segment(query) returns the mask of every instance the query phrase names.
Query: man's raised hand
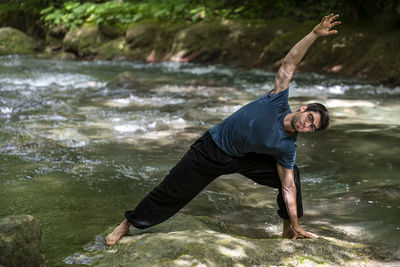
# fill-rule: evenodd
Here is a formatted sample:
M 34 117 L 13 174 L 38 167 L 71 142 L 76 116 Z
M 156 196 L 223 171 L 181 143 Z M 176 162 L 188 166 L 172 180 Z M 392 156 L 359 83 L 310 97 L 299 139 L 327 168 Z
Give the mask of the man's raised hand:
M 338 33 L 337 32 L 337 30 L 332 30 L 330 29 L 342 23 L 339 21 L 333 21 L 339 17 L 339 15 L 337 14 L 335 15 L 332 13 L 327 16 L 324 16 L 319 24 L 313 29 L 313 33 L 314 33 L 319 36 L 325 36 Z

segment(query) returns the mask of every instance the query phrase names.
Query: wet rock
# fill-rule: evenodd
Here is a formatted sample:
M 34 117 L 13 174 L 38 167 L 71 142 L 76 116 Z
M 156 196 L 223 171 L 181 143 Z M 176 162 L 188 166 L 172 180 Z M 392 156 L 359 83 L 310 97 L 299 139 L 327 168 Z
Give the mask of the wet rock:
M 120 74 L 107 84 L 107 86 L 117 88 L 133 89 L 137 90 L 138 89 L 147 89 L 151 87 L 151 84 L 146 82 L 142 80 L 136 75 L 129 71 L 127 71 Z
M 65 52 L 61 52 L 56 54 L 52 57 L 59 60 L 74 60 L 76 59 L 76 55 L 73 53 Z
M 42 254 L 41 241 L 41 235 L 42 233 L 40 224 L 31 215 L 24 215 L 20 216 L 12 216 L 0 219 L 0 266 L 45 266 L 44 258 Z
M 131 229 L 130 234 L 124 237 L 115 245 L 104 249 L 100 248 L 94 251 L 74 254 L 74 263 L 82 263 L 79 259 L 85 260 L 86 264 L 98 266 L 174 266 L 183 265 L 192 266 L 196 265 L 215 266 L 247 266 L 284 265 L 307 266 L 321 264 L 343 266 L 360 263 L 364 264 L 368 263 L 368 256 L 371 252 L 367 247 L 361 244 L 344 241 L 333 238 L 322 237 L 312 240 L 287 240 L 279 238 L 262 238 L 254 239 L 243 236 L 234 235 L 229 233 L 229 226 L 217 220 L 205 217 L 197 217 L 185 215 L 180 213 L 163 223 L 145 230 Z M 112 232 L 111 227 L 105 234 Z
M 18 30 L 8 27 L 0 28 L 0 55 L 15 54 L 29 54 L 34 52 L 35 45 L 35 41 L 30 37 L 24 33 Z

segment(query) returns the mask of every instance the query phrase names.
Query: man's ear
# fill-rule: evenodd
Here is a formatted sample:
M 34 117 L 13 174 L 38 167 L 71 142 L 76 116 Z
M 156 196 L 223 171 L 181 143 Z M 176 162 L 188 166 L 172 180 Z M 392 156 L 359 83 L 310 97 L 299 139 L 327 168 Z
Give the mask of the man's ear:
M 300 107 L 299 111 L 302 112 L 306 111 L 308 107 L 307 105 L 304 105 Z

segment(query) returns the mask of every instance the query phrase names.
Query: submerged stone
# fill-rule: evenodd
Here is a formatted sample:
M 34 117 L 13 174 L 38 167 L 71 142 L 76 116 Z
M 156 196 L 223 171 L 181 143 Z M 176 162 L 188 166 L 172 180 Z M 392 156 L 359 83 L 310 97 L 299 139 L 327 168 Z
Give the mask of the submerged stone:
M 135 89 L 135 90 L 140 89 L 146 89 L 150 88 L 150 84 L 146 82 L 141 79 L 136 75 L 133 73 L 129 71 L 125 71 L 117 76 L 107 84 L 108 86 L 116 88 Z
M 39 222 L 29 215 L 23 215 L 21 216 L 12 216 L 0 219 L 0 266 L 45 266 L 44 256 L 42 256 L 41 237 L 42 231 Z

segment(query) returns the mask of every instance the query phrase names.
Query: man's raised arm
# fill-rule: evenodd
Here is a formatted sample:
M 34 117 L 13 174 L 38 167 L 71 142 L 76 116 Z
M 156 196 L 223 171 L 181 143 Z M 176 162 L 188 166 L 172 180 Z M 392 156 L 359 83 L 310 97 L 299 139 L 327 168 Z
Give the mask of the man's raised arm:
M 278 71 L 274 81 L 274 89 L 272 95 L 278 93 L 287 89 L 288 87 L 294 71 L 297 65 L 301 60 L 304 56 L 307 50 L 318 37 L 334 34 L 338 32 L 335 30 L 331 30 L 331 28 L 342 23 L 339 21 L 333 22 L 340 16 L 338 15 L 330 14 L 330 15 L 323 17 L 320 23 L 314 27 L 314 29 L 296 44 L 289 52 L 283 60 L 281 66 Z

